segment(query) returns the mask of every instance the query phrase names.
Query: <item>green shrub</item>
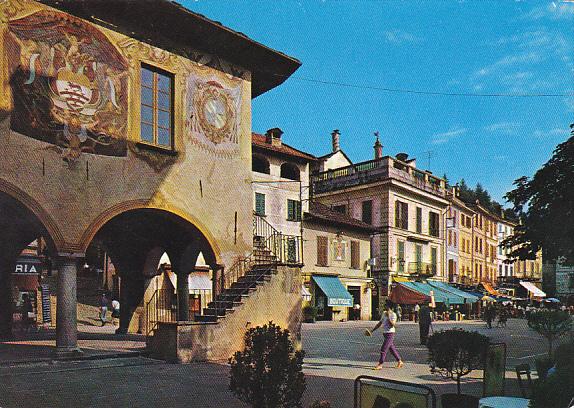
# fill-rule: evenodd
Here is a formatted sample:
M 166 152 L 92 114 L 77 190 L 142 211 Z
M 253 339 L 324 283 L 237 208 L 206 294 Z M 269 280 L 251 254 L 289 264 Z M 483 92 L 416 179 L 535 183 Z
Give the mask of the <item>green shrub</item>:
M 304 375 L 302 371 L 304 352 L 295 350 L 293 343 L 289 336 L 289 332 L 270 322 L 269 324 L 249 329 L 245 335 L 245 351 L 237 351 L 229 361 L 231 366 L 230 379 L 230 390 L 241 400 L 256 408 L 266 408 L 301 407 L 301 398 L 306 387 Z
M 457 389 L 459 395 L 461 393 L 460 384 L 460 379 L 474 370 L 482 367 L 485 356 L 489 343 L 489 338 L 476 332 L 471 332 L 460 329 L 450 329 L 436 332 L 429 337 L 427 341 L 427 346 L 429 350 L 429 361 L 432 373 L 437 372 L 445 377 L 453 379 L 457 382 Z
M 569 331 L 571 327 L 571 318 L 568 312 L 557 310 L 542 310 L 532 313 L 528 317 L 528 326 L 543 336 L 548 340 L 549 348 L 549 357 L 552 358 L 552 350 L 554 341 Z
M 318 312 L 317 308 L 311 305 L 308 305 L 302 308 L 304 321 L 309 323 L 315 321 Z
M 539 379 L 545 379 L 548 371 L 554 364 L 553 360 L 548 357 L 542 357 L 544 358 L 539 358 L 535 360 L 535 363 L 538 376 Z
M 555 408 L 568 407 L 568 404 L 574 396 L 574 370 L 557 370 L 556 372 L 545 379 L 535 381 L 531 398 L 530 408 Z
M 323 400 L 315 400 L 310 407 L 311 408 L 331 408 L 331 405 L 329 401 Z

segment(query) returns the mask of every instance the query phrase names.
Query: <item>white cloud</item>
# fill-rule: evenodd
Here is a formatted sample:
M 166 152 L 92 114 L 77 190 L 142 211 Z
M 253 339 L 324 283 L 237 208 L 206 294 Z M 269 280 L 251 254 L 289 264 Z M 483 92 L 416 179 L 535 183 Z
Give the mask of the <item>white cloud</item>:
M 421 39 L 412 34 L 398 29 L 393 29 L 395 30 L 385 31 L 384 35 L 387 42 L 395 44 L 412 43 L 419 42 Z
M 454 127 L 445 132 L 434 134 L 431 140 L 431 143 L 436 145 L 441 144 L 447 143 L 453 139 L 458 137 L 467 133 L 467 129 L 459 127 Z
M 566 128 L 561 128 L 557 127 L 555 128 L 548 129 L 546 130 L 542 130 L 538 129 L 533 132 L 533 136 L 537 138 L 543 138 L 555 136 L 564 136 L 564 138 L 567 138 L 570 132 L 570 130 Z
M 489 132 L 496 133 L 508 134 L 512 134 L 516 133 L 516 132 L 520 126 L 518 123 L 514 122 L 501 122 L 499 123 L 494 123 L 485 127 L 484 129 Z
M 574 19 L 574 2 L 570 1 L 561 1 L 557 0 L 548 3 L 547 5 L 533 8 L 532 10 L 524 15 L 523 18 L 529 20 L 537 20 L 547 18 L 554 20 L 569 20 Z

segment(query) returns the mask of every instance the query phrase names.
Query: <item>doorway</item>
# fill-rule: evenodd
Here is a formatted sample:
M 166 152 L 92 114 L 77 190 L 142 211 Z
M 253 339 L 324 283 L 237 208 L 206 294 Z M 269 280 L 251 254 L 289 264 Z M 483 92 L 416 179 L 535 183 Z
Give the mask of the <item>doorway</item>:
M 348 320 L 361 320 L 361 286 L 348 286 L 347 289 L 353 298 L 353 306 L 348 309 Z

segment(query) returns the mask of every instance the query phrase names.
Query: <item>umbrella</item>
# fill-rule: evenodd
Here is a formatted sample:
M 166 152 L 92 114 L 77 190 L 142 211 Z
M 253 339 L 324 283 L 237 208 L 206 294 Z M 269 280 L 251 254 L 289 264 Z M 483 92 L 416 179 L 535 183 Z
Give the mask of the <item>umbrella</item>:
M 555 298 L 549 298 L 545 299 L 546 302 L 557 303 L 561 302 L 560 301 L 559 299 Z
M 484 295 L 481 299 L 481 300 L 486 301 L 494 302 L 496 300 L 486 295 Z

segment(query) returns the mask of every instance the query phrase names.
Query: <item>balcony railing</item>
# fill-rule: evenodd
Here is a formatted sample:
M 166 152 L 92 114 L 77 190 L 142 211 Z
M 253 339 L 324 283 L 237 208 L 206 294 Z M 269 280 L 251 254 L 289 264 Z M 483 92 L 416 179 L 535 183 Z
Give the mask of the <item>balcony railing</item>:
M 446 193 L 446 185 L 445 181 L 432 175 L 428 172 L 419 170 L 404 162 L 390 157 L 358 163 L 350 166 L 325 171 L 312 176 L 311 180 L 314 194 L 318 194 L 364 184 L 391 179 L 397 180 L 433 194 L 445 197 Z
M 437 265 L 432 263 L 424 262 L 408 262 L 408 272 L 409 274 L 429 276 L 433 276 L 437 274 Z

